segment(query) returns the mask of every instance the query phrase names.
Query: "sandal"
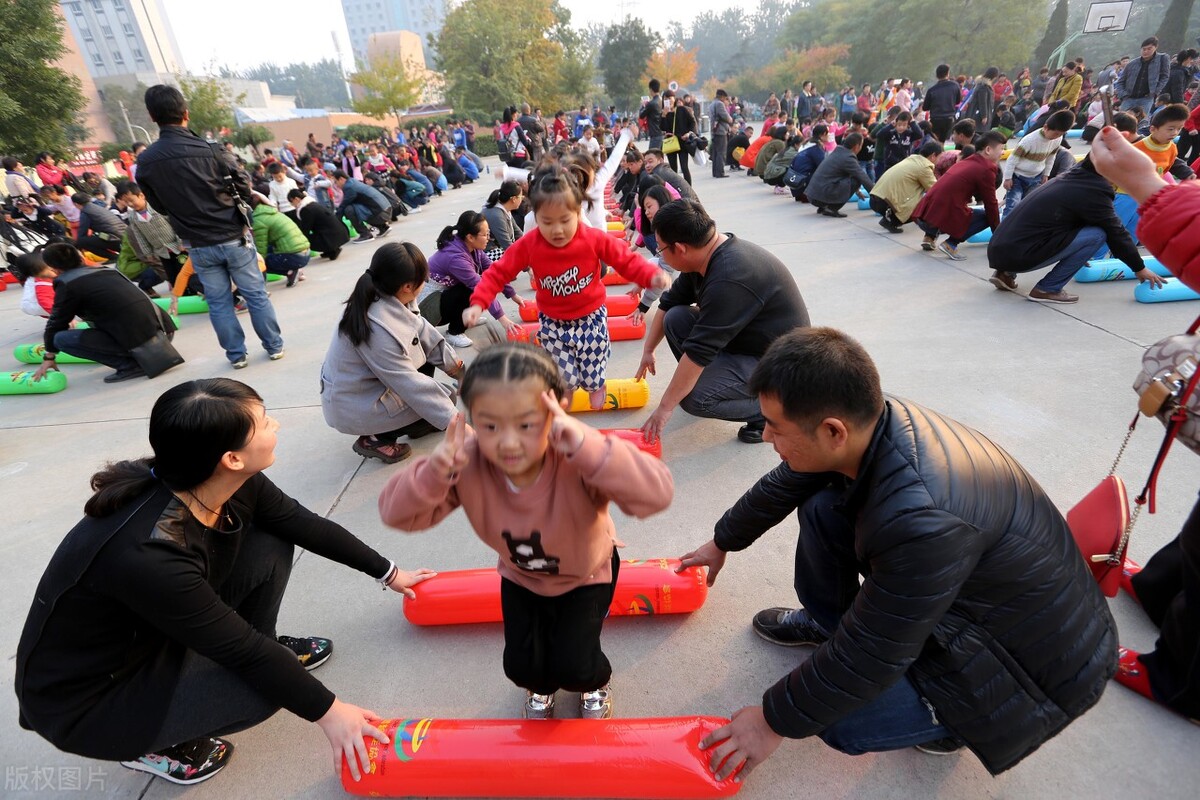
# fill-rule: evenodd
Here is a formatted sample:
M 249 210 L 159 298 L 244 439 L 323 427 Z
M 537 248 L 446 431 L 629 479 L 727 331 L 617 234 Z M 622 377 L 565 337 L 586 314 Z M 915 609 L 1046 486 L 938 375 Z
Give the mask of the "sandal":
M 362 436 L 357 439 L 352 448 L 354 452 L 362 456 L 379 460 L 387 464 L 393 464 L 403 460 L 410 456 L 412 451 L 410 446 L 406 443 L 387 442 L 379 439 L 372 439 L 368 436 Z

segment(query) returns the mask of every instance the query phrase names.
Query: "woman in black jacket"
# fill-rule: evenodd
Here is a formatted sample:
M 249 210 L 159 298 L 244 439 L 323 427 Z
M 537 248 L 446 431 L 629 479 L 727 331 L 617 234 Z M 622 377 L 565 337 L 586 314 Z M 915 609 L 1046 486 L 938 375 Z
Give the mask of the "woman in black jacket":
M 407 573 L 336 524 L 307 510 L 260 473 L 273 463 L 278 425 L 266 412 L 261 398 L 249 386 L 229 379 L 207 379 L 180 384 L 163 394 L 153 406 L 148 426 L 152 457 L 109 464 L 90 479 L 94 493 L 85 506 L 86 517 L 66 535 L 42 576 L 18 646 L 15 682 L 22 727 L 36 731 L 61 750 L 93 758 L 118 760 L 125 766 L 184 784 L 202 782 L 226 766 L 233 744 L 216 737 L 250 728 L 284 708 L 320 726 L 333 750 L 336 770 L 344 757 L 355 779 L 369 765 L 363 736 L 389 741 L 370 721 L 374 713 L 343 702 L 307 673 L 332 655 L 329 639 L 276 637 L 275 626 L 297 546 L 364 573 L 394 591 L 412 596 L 410 587 L 433 575 L 427 570 Z
M 681 174 L 684 180 L 690 185 L 692 184 L 689 161 L 690 154 L 695 152 L 696 126 L 696 119 L 691 109 L 685 104 L 676 102 L 675 93 L 669 90 L 663 94 L 667 110 L 663 117 L 662 130 L 673 134 L 680 140 L 680 151 L 666 154 L 672 170 Z

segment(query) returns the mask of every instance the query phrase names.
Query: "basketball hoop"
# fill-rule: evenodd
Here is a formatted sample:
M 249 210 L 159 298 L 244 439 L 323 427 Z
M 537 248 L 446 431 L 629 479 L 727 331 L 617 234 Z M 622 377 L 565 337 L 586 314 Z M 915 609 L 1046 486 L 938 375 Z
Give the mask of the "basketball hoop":
M 1119 2 L 1095 2 L 1090 5 L 1084 22 L 1083 33 L 1102 33 L 1123 31 L 1127 26 L 1132 6 L 1132 0 L 1123 0 Z

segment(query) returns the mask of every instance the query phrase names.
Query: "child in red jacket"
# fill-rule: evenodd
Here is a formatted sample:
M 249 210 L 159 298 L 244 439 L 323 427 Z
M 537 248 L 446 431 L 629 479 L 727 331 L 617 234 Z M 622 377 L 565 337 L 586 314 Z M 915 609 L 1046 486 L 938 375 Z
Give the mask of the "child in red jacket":
M 538 229 L 519 239 L 485 272 L 471 296 L 470 306 L 462 315 L 467 328 L 474 324 L 505 284 L 511 282 L 522 269 L 533 268 L 540 323 L 539 342 L 555 358 L 570 388 L 582 388 L 589 393 L 592 409 L 604 407 L 606 366 L 611 352 L 605 305 L 606 291 L 602 282 L 601 261 L 615 268 L 619 274 L 645 288 L 667 288 L 671 279 L 651 262 L 630 252 L 622 240 L 580 222 L 585 194 L 572 174 L 556 164 L 534 176 L 529 195 Z

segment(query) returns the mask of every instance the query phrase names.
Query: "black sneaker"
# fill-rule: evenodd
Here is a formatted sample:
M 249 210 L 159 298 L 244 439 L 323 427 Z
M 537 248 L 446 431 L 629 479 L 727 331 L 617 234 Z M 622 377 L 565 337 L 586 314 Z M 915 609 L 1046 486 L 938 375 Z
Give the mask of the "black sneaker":
M 118 370 L 103 378 L 103 382 L 111 384 L 146 376 L 146 374 L 139 365 L 134 367 Z
M 737 435 L 738 440 L 744 443 L 756 444 L 763 442 L 763 431 L 766 423 L 759 422 L 757 423 L 748 423 L 739 428 Z
M 430 434 L 443 432 L 442 430 L 426 420 L 422 418 L 400 429 L 401 434 L 412 440 L 418 439 Z
M 894 234 L 899 234 L 903 233 L 902 227 L 891 224 L 883 217 L 879 217 L 878 224 L 888 232 Z
M 954 754 L 962 748 L 962 744 L 956 738 L 950 737 L 939 739 L 915 745 L 915 749 L 927 754 L 941 756 Z
M 768 641 L 783 646 L 819 645 L 829 638 L 827 634 L 819 628 L 804 609 L 791 609 L 777 607 L 758 612 L 753 619 L 752 626 L 757 634 Z
M 298 275 L 298 270 L 291 270 L 286 273 L 286 282 L 285 286 L 290 288 L 295 285 Z
M 312 671 L 324 663 L 332 656 L 333 650 L 332 641 L 326 638 L 314 637 L 298 638 L 286 636 L 278 636 L 277 641 L 295 653 L 305 670 Z
M 352 244 L 369 242 L 374 240 L 375 236 L 369 232 L 364 232 L 356 238 L 350 241 Z
M 158 753 L 151 753 L 134 760 L 120 762 L 122 766 L 133 770 L 145 772 L 179 785 L 190 785 L 200 783 L 214 776 L 227 765 L 234 748 L 232 742 L 217 738 L 203 737 L 164 749 Z

